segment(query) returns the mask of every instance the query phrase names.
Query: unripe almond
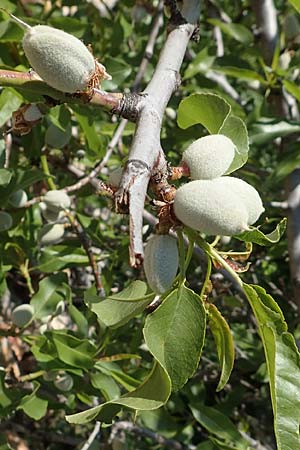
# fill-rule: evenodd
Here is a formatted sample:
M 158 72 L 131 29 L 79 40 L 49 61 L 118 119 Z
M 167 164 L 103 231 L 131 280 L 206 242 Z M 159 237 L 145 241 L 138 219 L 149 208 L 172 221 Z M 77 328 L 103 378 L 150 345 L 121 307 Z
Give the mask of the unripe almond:
M 51 147 L 55 148 L 60 149 L 66 146 L 70 140 L 71 136 L 71 125 L 68 125 L 66 129 L 64 131 L 60 129 L 53 124 L 50 124 L 46 131 L 45 136 L 45 144 Z
M 65 229 L 63 225 L 61 224 L 53 224 L 49 223 L 49 224 L 44 225 L 41 229 L 38 235 L 38 240 L 42 246 L 53 245 L 58 243 L 62 238 L 64 234 Z
M 180 221 L 191 228 L 202 232 L 208 235 L 225 235 L 229 236 L 239 234 L 247 229 L 248 225 L 248 212 L 240 197 L 232 191 L 229 187 L 220 185 L 218 178 L 214 180 L 198 180 L 190 182 L 182 186 L 177 190 L 174 202 L 174 210 L 175 214 Z
M 62 391 L 70 391 L 72 388 L 74 383 L 73 380 L 72 376 L 67 373 L 58 376 L 54 382 L 54 384 L 56 387 L 58 389 Z
M 226 173 L 230 166 L 234 158 L 235 152 L 235 144 L 227 137 L 220 134 L 216 134 L 203 137 L 193 142 L 183 153 L 182 161 L 187 164 L 190 171 L 190 177 L 195 180 L 206 179 L 211 179 L 219 177 Z
M 252 225 L 257 221 L 259 217 L 265 210 L 261 199 L 258 193 L 255 188 L 246 182 L 240 179 L 233 177 L 226 176 L 219 178 L 217 183 L 219 184 L 221 188 L 225 187 L 227 190 L 227 186 L 235 194 L 237 194 L 242 201 L 247 210 L 248 214 L 248 225 Z
M 73 93 L 77 91 L 83 91 L 89 87 L 94 76 L 99 76 L 103 78 L 110 78 L 106 72 L 104 67 L 96 62 L 93 56 L 84 44 L 77 38 L 61 30 L 43 25 L 37 25 L 28 29 L 25 34 L 23 40 L 23 49 L 32 67 L 44 81 L 52 87 L 62 92 Z
M 31 321 L 32 318 L 34 314 L 34 310 L 32 306 L 29 304 L 23 304 L 21 305 L 16 307 L 12 312 L 12 322 L 17 326 L 21 328 Z
M 56 212 L 63 209 L 68 208 L 69 208 L 71 203 L 70 198 L 67 193 L 61 190 L 51 190 L 46 193 L 43 200 L 49 210 Z
M 11 228 L 13 224 L 13 220 L 10 214 L 7 213 L 3 211 L 0 211 L 0 232 L 3 231 L 5 231 Z
M 168 235 L 153 235 L 148 241 L 145 246 L 144 265 L 144 269 L 148 284 L 153 291 L 158 294 L 161 294 L 171 287 L 178 269 L 178 251 L 176 239 Z
M 22 208 L 26 203 L 28 199 L 27 195 L 25 191 L 21 189 L 19 189 L 12 194 L 10 195 L 9 200 L 10 204 L 15 207 L 18 208 Z

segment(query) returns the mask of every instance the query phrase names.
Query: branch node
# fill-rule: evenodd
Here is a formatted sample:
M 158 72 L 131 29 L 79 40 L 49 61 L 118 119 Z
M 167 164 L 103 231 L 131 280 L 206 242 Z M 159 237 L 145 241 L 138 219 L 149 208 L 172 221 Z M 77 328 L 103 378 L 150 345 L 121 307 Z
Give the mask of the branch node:
M 134 93 L 130 93 L 128 94 L 124 94 L 120 102 L 120 103 L 119 107 L 112 110 L 112 113 L 118 114 L 120 116 L 127 119 L 132 122 L 136 122 L 138 117 L 139 111 L 140 110 L 139 106 L 141 98 L 144 95 L 140 94 Z

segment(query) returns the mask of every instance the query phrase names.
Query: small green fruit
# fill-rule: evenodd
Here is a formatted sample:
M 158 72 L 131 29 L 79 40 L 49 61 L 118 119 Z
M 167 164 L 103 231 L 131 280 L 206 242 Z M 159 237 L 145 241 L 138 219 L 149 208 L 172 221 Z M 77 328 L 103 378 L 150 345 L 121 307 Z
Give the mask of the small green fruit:
M 29 304 L 22 304 L 24 305 L 17 306 L 12 312 L 12 321 L 16 326 L 20 328 L 26 325 L 26 324 L 30 322 L 34 314 L 34 310 L 32 306 Z
M 248 214 L 247 209 L 244 205 L 242 199 L 227 186 L 221 186 L 218 179 L 212 180 L 198 180 L 190 182 L 182 186 L 177 190 L 174 202 L 174 210 L 175 214 L 180 221 L 187 226 L 193 229 L 198 230 L 208 235 L 224 235 L 229 236 L 239 234 L 248 228 Z
M 44 81 L 52 87 L 62 92 L 73 93 L 86 90 L 97 72 L 101 71 L 102 78 L 109 78 L 104 67 L 95 61 L 93 56 L 84 44 L 77 38 L 61 30 L 43 25 L 38 25 L 28 29 L 25 34 L 22 42 L 24 51 L 32 67 Z
M 178 251 L 176 239 L 168 235 L 153 235 L 148 241 L 145 246 L 144 265 L 144 269 L 148 284 L 153 291 L 158 294 L 161 294 L 171 287 L 178 269 Z
M 220 134 L 216 134 L 203 137 L 195 141 L 184 151 L 182 160 L 189 167 L 191 180 L 213 179 L 224 175 L 229 168 L 234 158 L 235 152 L 235 144 L 227 137 Z
M 54 211 L 52 212 L 57 212 L 64 209 L 69 208 L 71 203 L 70 198 L 67 193 L 61 190 L 51 190 L 46 193 L 43 200 L 49 210 Z
M 235 194 L 239 196 L 247 210 L 248 214 L 248 225 L 252 225 L 257 221 L 259 217 L 265 210 L 261 199 L 258 193 L 254 187 L 242 180 L 234 177 L 222 177 L 218 179 L 217 183 L 221 188 L 225 187 L 226 189 L 228 188 Z
M 10 214 L 7 213 L 3 211 L 0 211 L 0 232 L 3 231 L 5 231 L 11 228 L 13 224 L 13 220 Z
M 62 130 L 57 127 L 53 124 L 50 124 L 46 131 L 45 136 L 45 144 L 48 146 L 58 149 L 60 149 L 66 146 L 70 140 L 71 136 L 71 125 L 68 125 L 65 131 Z
M 21 208 L 25 205 L 28 200 L 28 199 L 27 195 L 25 191 L 21 189 L 20 189 L 16 191 L 9 197 L 9 201 L 11 205 L 17 208 Z
M 58 376 L 54 382 L 54 384 L 56 387 L 58 389 L 65 392 L 65 391 L 69 391 L 72 389 L 73 385 L 74 384 L 73 379 L 69 374 L 65 373 L 66 374 L 60 375 Z
M 65 229 L 63 225 L 61 224 L 53 224 L 49 223 L 49 224 L 44 225 L 41 229 L 38 235 L 38 239 L 39 243 L 43 246 L 54 245 L 58 243 L 62 238 L 64 234 Z

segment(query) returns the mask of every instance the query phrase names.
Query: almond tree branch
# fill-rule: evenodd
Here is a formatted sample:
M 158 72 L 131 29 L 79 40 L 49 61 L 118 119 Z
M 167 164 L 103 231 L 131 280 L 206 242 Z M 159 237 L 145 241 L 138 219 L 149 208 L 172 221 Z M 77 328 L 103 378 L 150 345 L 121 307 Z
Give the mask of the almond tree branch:
M 173 92 L 180 84 L 179 72 L 186 50 L 189 41 L 195 29 L 199 14 L 199 0 L 186 0 L 183 4 L 181 12 L 187 22 L 179 25 L 169 33 L 161 52 L 159 60 L 151 80 L 143 93 L 144 97 L 140 102 L 136 129 L 126 167 L 123 174 L 119 189 L 116 194 L 115 201 L 117 211 L 122 213 L 129 212 L 130 232 L 130 264 L 135 267 L 141 264 L 143 260 L 142 226 L 144 203 L 148 185 L 151 174 L 154 169 L 166 170 L 166 163 L 161 150 L 160 139 L 160 133 L 164 111 Z
M 11 87 L 22 90 L 26 90 L 53 99 L 58 103 L 89 104 L 95 106 L 100 106 L 117 113 L 121 113 L 124 106 L 124 95 L 121 93 L 110 93 L 97 89 L 93 89 L 91 95 L 84 93 L 67 94 L 56 90 L 48 85 L 38 77 L 35 72 L 21 72 L 6 70 L 0 70 L 0 86 L 5 87 Z

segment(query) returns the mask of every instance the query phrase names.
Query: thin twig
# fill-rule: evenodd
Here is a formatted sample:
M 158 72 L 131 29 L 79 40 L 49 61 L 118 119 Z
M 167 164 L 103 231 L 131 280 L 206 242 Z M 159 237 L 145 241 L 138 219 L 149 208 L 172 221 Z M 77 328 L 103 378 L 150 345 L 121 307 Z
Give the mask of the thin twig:
M 164 448 L 169 448 L 175 450 L 196 450 L 196 446 L 192 445 L 188 445 L 186 446 L 178 441 L 171 439 L 166 438 L 159 434 L 148 429 L 137 426 L 137 425 L 127 421 L 118 421 L 113 426 L 112 433 L 117 434 L 123 431 L 127 432 L 132 433 L 138 436 L 150 439 Z
M 97 294 L 101 297 L 105 297 L 105 291 L 101 279 L 97 264 L 93 252 L 91 248 L 91 242 L 78 218 L 74 217 L 69 211 L 64 211 L 69 220 L 73 228 L 81 242 L 85 250 L 88 257 L 95 281 L 96 291 L 97 289 Z
M 89 450 L 89 449 L 96 438 L 97 436 L 100 432 L 101 423 L 98 421 L 96 421 L 94 428 L 88 439 L 82 447 L 81 450 Z

